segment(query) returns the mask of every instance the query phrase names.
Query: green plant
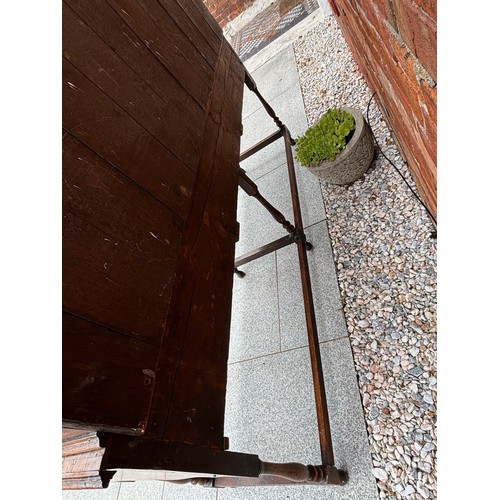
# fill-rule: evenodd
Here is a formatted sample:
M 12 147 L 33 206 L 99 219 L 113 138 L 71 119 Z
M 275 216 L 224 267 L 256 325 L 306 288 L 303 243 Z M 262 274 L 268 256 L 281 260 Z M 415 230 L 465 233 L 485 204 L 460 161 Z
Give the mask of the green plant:
M 302 165 L 306 166 L 319 163 L 324 160 L 328 159 L 332 160 L 345 148 L 348 136 L 355 128 L 355 121 L 353 116 L 348 112 L 333 108 L 328 110 L 315 125 L 311 127 L 301 136 L 296 139 L 296 158 Z

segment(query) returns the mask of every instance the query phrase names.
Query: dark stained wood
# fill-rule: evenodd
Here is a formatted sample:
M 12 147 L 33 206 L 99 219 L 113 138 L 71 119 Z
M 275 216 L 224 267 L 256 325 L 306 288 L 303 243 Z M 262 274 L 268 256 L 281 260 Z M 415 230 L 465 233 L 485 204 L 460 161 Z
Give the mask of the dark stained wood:
M 165 319 L 175 276 L 172 270 L 176 268 L 184 221 L 160 202 L 72 136 L 66 136 L 63 142 L 63 296 L 63 309 L 144 340 L 155 345 L 160 345 L 165 325 Z
M 83 21 L 68 5 L 62 4 L 62 27 L 63 55 L 108 96 L 187 166 L 197 165 L 199 158 L 199 138 L 201 133 L 195 124 L 186 120 L 184 113 L 176 111 L 169 103 L 165 101 L 87 25 Z
M 76 468 L 66 470 L 65 487 L 104 487 L 104 466 L 98 464 L 104 445 L 87 448 L 87 432 L 102 431 L 116 443 L 127 444 L 118 450 L 139 469 L 146 469 L 154 458 L 164 468 L 169 455 L 173 470 L 202 473 L 211 468 L 237 474 L 258 470 L 258 460 L 249 455 L 222 453 L 228 447 L 223 432 L 235 241 L 239 231 L 236 215 L 244 68 L 203 5 L 192 0 L 63 0 L 63 242 L 63 443 L 71 448 Z M 123 435 L 136 436 L 130 441 L 119 441 Z
M 236 259 L 234 264 L 235 268 L 239 267 L 254 260 L 261 258 L 263 256 L 296 242 L 296 234 L 288 234 L 288 235 L 279 239 L 262 246 L 257 249 L 240 256 Z
M 314 390 L 322 462 L 323 466 L 334 466 L 333 448 L 323 372 L 314 305 L 307 253 L 306 239 L 303 228 L 301 211 L 292 150 L 292 140 L 289 130 L 285 127 L 283 128 L 286 154 L 295 226 L 301 237 L 297 241 L 297 245 L 305 314 Z
M 261 462 L 261 471 L 258 478 L 252 477 L 218 477 L 209 485 L 218 488 L 239 487 L 273 486 L 284 485 L 317 484 L 340 485 L 346 485 L 349 479 L 348 473 L 333 466 L 304 465 L 299 463 L 277 464 L 265 462 Z M 200 479 L 200 484 L 203 479 Z
M 277 222 L 281 224 L 286 231 L 290 234 L 295 233 L 295 227 L 288 221 L 284 215 L 261 195 L 257 186 L 246 174 L 244 170 L 240 167 L 239 185 L 248 195 L 256 198 L 259 202 L 271 215 Z
M 195 48 L 198 57 L 203 57 L 212 70 L 215 70 L 216 66 L 222 38 L 222 33 L 215 35 L 205 21 L 200 22 L 191 15 L 185 12 L 178 1 L 144 0 L 138 0 L 144 10 L 150 12 L 153 18 L 162 18 L 166 15 L 177 25 L 177 29 L 183 32 L 185 37 L 194 47 L 184 47 L 189 53 Z
M 201 106 L 205 107 L 209 97 L 213 79 L 213 70 L 200 55 L 197 49 L 173 21 L 164 9 L 154 2 L 149 0 L 145 9 L 139 4 L 139 0 L 106 0 L 122 19 L 144 42 L 160 63 L 166 67 L 186 90 Z M 161 15 L 161 24 L 155 21 L 155 7 L 161 9 L 161 14 L 156 14 L 156 18 Z
M 191 5 L 200 12 L 205 22 L 209 24 L 214 32 L 218 35 L 223 36 L 222 28 L 212 14 L 211 14 L 204 1 L 200 2 L 197 0 L 178 0 L 179 3 L 185 7 L 189 4 Z
M 140 434 L 144 431 L 147 422 L 150 402 L 153 390 L 158 348 L 67 313 L 63 313 L 62 325 L 64 334 L 62 341 L 63 352 L 62 403 L 63 427 L 85 426 L 87 422 L 90 429 L 115 430 L 123 433 Z
M 153 305 L 159 302 L 157 298 L 161 292 L 161 287 L 156 298 L 147 288 L 147 278 L 155 276 L 153 267 L 149 266 L 146 258 L 138 255 L 139 251 L 131 249 L 121 242 L 112 240 L 107 233 L 101 231 L 91 224 L 69 212 L 63 212 L 63 309 L 76 315 L 87 318 L 97 323 L 122 331 L 133 337 L 146 340 L 153 345 L 159 345 L 161 334 L 161 311 L 154 311 Z M 144 300 L 151 297 L 155 300 L 152 305 Z M 149 318 L 148 311 L 155 312 L 154 317 Z M 138 274 L 143 270 L 150 272 L 146 275 Z M 143 302 L 146 310 L 140 310 Z
M 240 163 L 251 156 L 269 145 L 282 137 L 283 133 L 281 129 L 275 132 L 241 153 L 239 159 Z
M 142 468 L 152 470 L 165 470 L 189 472 L 197 473 L 201 471 L 206 473 L 236 475 L 257 476 L 260 471 L 261 462 L 257 455 L 238 453 L 176 443 L 170 443 L 118 435 L 114 434 L 106 445 L 106 450 L 103 460 L 103 467 L 109 469 L 127 469 Z
M 179 82 L 174 74 L 167 69 L 164 65 L 160 64 L 156 56 L 139 36 L 133 31 L 107 3 L 101 0 L 64 0 L 99 37 L 141 78 L 170 106 L 179 114 L 184 115 L 186 123 L 198 124 L 204 122 L 205 116 L 204 106 L 200 105 L 186 90 Z M 201 138 L 203 128 L 195 129 L 199 130 Z
M 63 127 L 70 133 L 107 160 L 129 177 L 142 186 L 183 218 L 187 216 L 194 177 L 193 173 L 188 167 L 175 157 L 156 139 L 127 114 L 67 60 L 63 58 Z
M 224 45 L 221 53 L 205 134 L 205 140 L 194 193 L 194 202 L 189 218 L 181 253 L 179 270 L 174 287 L 173 299 L 167 320 L 166 336 L 159 365 L 159 372 L 162 383 L 157 385 L 153 407 L 155 412 L 148 432 L 165 439 L 214 447 L 223 448 L 223 426 L 231 305 L 231 300 L 235 242 L 237 238 L 236 211 L 238 175 L 238 150 L 244 69 L 240 62 L 236 63 L 228 45 Z M 169 417 L 165 423 L 166 408 Z M 210 258 L 206 257 L 210 248 Z
M 188 36 L 192 36 L 191 25 L 195 27 L 197 32 L 201 34 L 215 51 L 219 55 L 221 41 L 223 38 L 222 29 L 205 7 L 205 5 L 201 2 L 190 0 L 179 0 L 175 3 L 168 0 L 159 0 L 161 4 L 165 6 L 172 14 L 180 25 L 185 29 Z
M 212 29 L 217 35 L 222 36 L 222 29 L 216 20 L 212 15 L 206 6 L 205 2 L 200 2 L 197 0 L 177 0 L 187 10 L 188 3 L 200 12 L 205 23 L 208 23 Z M 191 13 L 192 17 L 196 14 Z M 203 21 L 197 21 L 201 23 Z

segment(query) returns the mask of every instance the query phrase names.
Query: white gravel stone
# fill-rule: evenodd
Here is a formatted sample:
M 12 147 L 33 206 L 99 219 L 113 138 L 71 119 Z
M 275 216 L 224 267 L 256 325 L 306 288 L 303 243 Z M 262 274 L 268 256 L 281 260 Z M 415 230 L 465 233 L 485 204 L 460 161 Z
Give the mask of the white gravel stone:
M 429 237 L 434 227 L 427 214 L 396 171 L 382 155 L 378 154 L 370 168 L 362 178 L 349 186 L 338 186 L 320 182 L 337 269 L 340 292 L 344 303 L 344 313 L 354 356 L 366 419 L 374 466 L 373 473 L 379 482 L 380 498 L 392 500 L 406 498 L 432 500 L 437 498 L 436 465 L 436 302 L 436 240 Z M 373 93 L 360 73 L 335 18 L 330 15 L 295 42 L 294 47 L 299 77 L 307 119 L 311 126 L 329 107 L 351 106 L 360 109 L 366 118 L 368 102 Z M 397 167 L 415 191 L 415 185 L 375 99 L 371 101 L 368 118 L 375 137 L 382 151 Z
M 373 468 L 372 471 L 373 475 L 378 479 L 385 482 L 388 480 L 388 476 L 387 472 L 383 469 L 379 468 Z
M 407 497 L 415 493 L 415 491 L 414 487 L 410 484 L 403 490 L 402 495 L 402 496 Z

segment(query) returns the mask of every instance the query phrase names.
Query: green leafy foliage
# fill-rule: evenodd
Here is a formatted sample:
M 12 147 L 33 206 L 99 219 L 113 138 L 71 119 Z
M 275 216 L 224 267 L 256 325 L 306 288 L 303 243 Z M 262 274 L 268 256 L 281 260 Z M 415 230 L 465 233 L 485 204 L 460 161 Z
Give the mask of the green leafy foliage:
M 354 118 L 350 113 L 336 109 L 329 109 L 320 119 L 317 124 L 309 128 L 304 135 L 296 138 L 296 158 L 302 165 L 306 166 L 319 163 L 324 160 L 329 159 L 333 160 L 346 146 L 346 139 L 350 132 L 355 129 L 355 122 Z

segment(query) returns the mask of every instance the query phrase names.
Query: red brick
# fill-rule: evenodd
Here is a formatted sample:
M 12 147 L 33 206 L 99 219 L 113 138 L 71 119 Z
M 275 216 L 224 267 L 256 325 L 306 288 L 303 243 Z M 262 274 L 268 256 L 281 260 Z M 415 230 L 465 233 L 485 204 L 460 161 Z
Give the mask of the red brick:
M 395 27 L 396 25 L 395 15 L 393 11 L 392 2 L 391 0 L 384 0 L 383 9 L 383 10 L 385 17 L 392 26 Z
M 437 78 L 436 57 L 437 45 L 437 33 L 436 22 L 431 19 L 426 15 L 422 11 L 415 3 L 409 0 L 392 0 L 396 16 L 397 28 L 400 34 L 410 49 L 420 61 L 435 81 Z
M 206 6 L 212 15 L 214 17 L 221 27 L 223 27 L 229 22 L 233 20 L 247 8 L 253 4 L 254 0 L 203 0 Z
M 413 4 L 414 3 L 417 6 L 427 15 L 435 22 L 437 21 L 437 1 L 435 0 L 414 0 Z
M 352 11 L 357 12 L 358 9 L 357 0 L 335 0 L 338 7 L 341 13 L 341 15 L 343 14 L 342 9 L 342 7 L 344 7 L 343 11 L 347 12 Z
M 373 0 L 357 0 L 358 8 L 358 15 L 364 15 L 369 22 L 376 31 L 383 26 L 385 19 L 385 14 L 384 10 L 379 7 Z
M 423 81 L 418 60 L 395 29 L 389 27 L 391 23 L 387 18 L 387 7 L 378 9 L 365 0 L 358 0 L 358 7 L 356 11 L 347 0 L 338 0 L 339 5 L 347 14 L 338 18 L 347 41 L 358 63 L 360 70 L 365 76 L 370 87 L 377 92 L 379 102 L 402 153 L 407 162 L 420 194 L 435 216 L 437 210 L 436 189 L 436 89 L 431 80 Z

